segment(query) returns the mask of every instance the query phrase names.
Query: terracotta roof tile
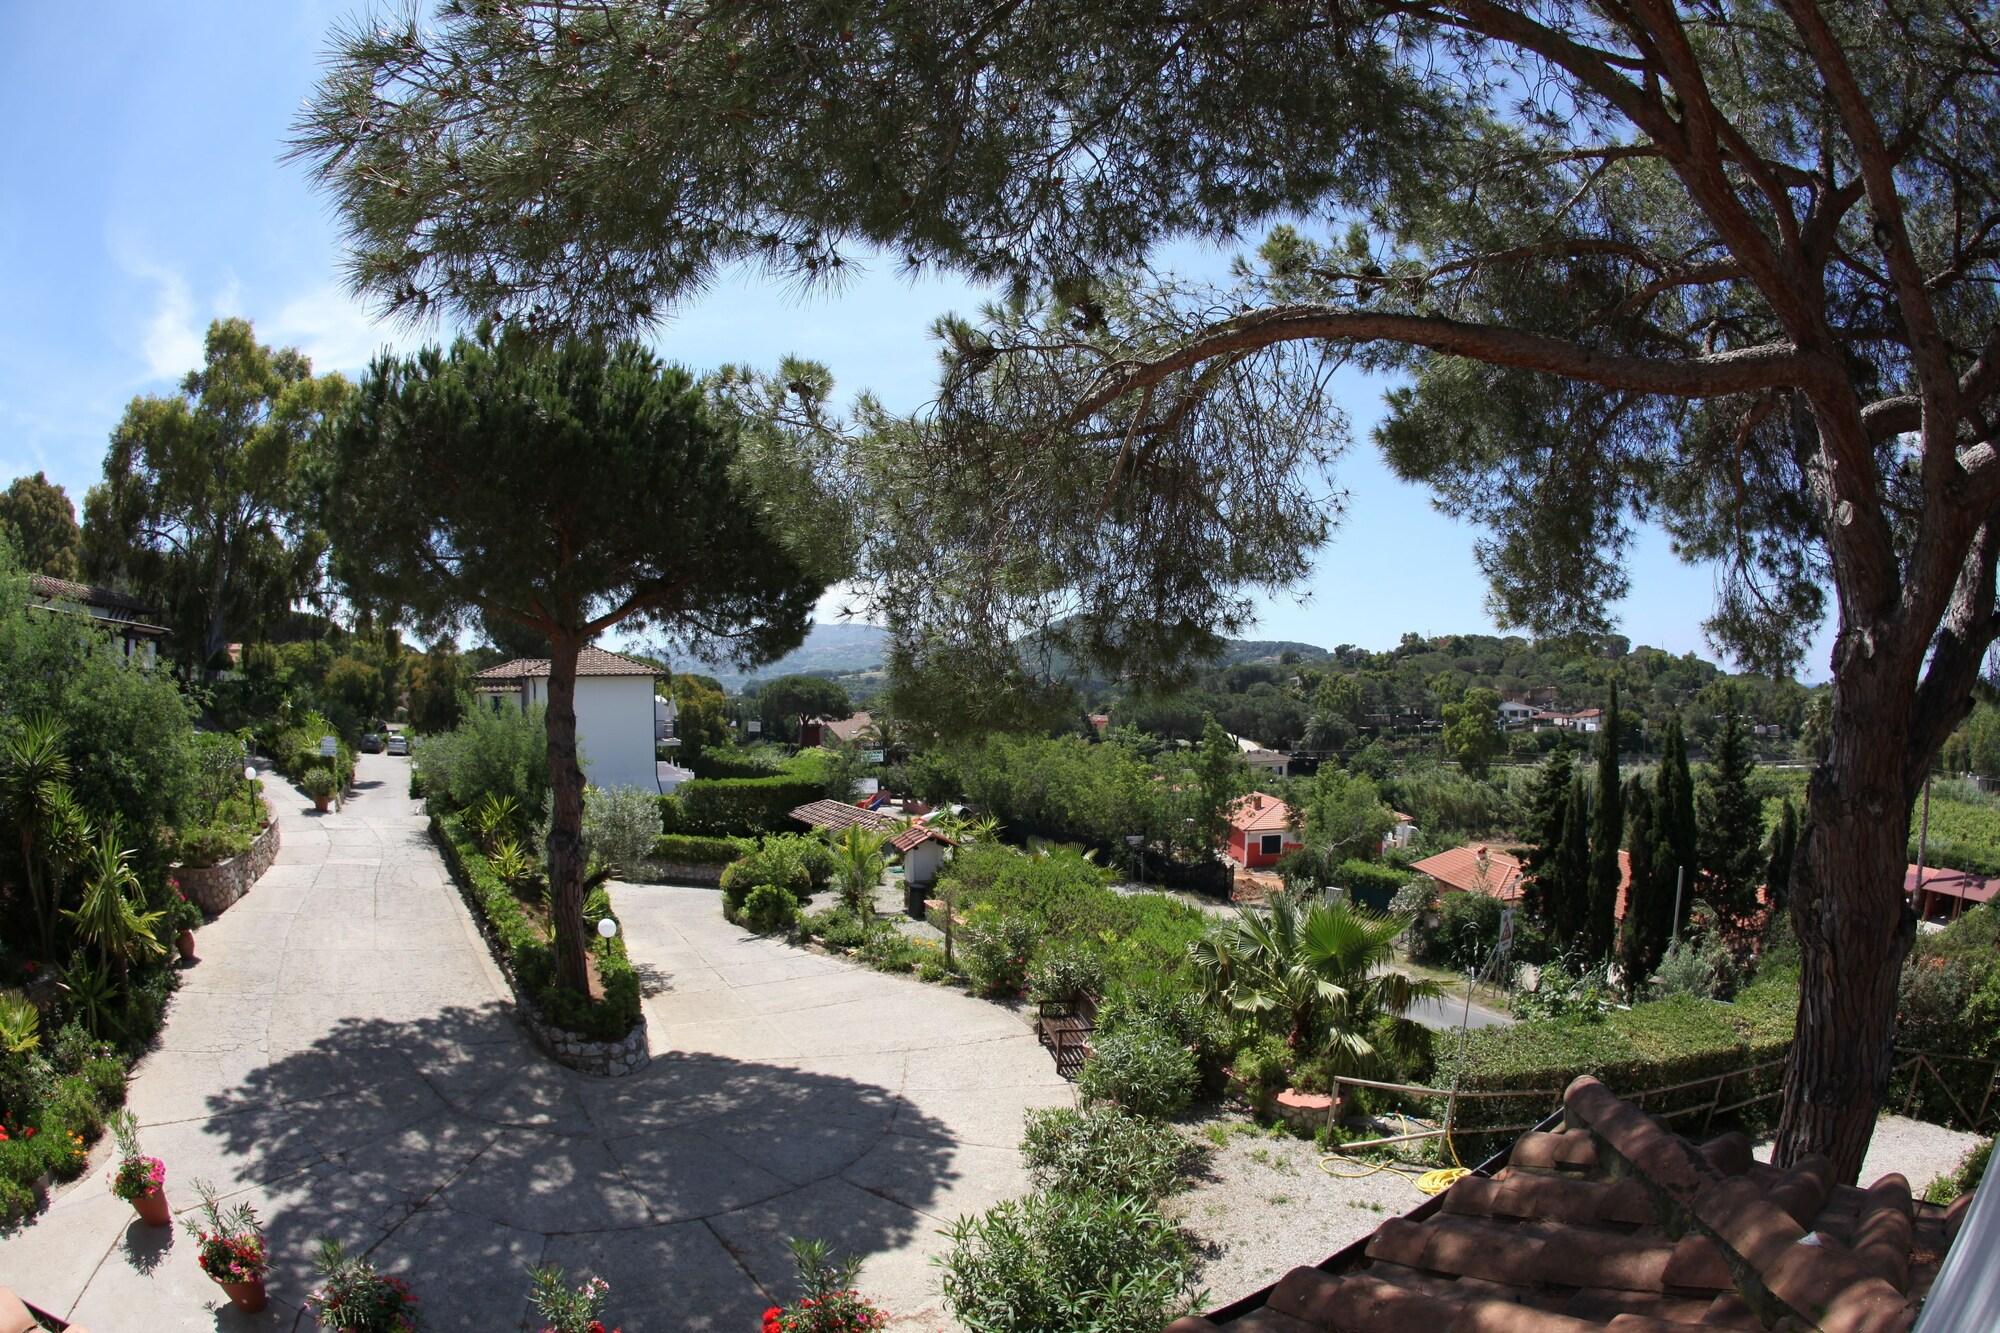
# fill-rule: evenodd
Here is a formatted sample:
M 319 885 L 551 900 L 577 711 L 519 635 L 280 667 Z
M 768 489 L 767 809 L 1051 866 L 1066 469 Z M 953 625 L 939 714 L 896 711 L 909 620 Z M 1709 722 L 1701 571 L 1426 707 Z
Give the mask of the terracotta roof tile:
M 1514 901 L 1521 896 L 1524 871 L 1521 862 L 1507 851 L 1484 844 L 1472 844 L 1441 852 L 1412 863 L 1410 869 L 1428 876 L 1450 889 L 1480 893 L 1505 901 Z
M 1289 805 L 1275 796 L 1259 791 L 1254 791 L 1241 798 L 1231 807 L 1228 817 L 1231 827 L 1243 831 L 1284 831 L 1295 827 L 1295 816 Z
M 892 817 L 842 801 L 829 798 L 807 803 L 790 811 L 790 817 L 814 828 L 835 830 L 853 826 L 857 826 L 885 833 L 895 830 L 899 821 Z
M 1607 1328 L 1626 1333 L 1681 1333 L 1692 1328 L 1750 1330 L 1777 1324 L 1858 1333 L 1904 1333 L 1942 1257 L 1947 1210 L 1914 1202 L 1902 1177 L 1887 1176 L 1865 1191 L 1835 1184 L 1825 1159 L 1806 1159 L 1783 1171 L 1751 1160 L 1749 1140 L 1732 1132 L 1696 1146 L 1587 1077 L 1564 1093 L 1565 1129 L 1524 1134 L 1496 1172 L 1466 1176 L 1410 1216 L 1386 1220 L 1365 1244 L 1317 1267 L 1296 1269 L 1226 1322 L 1184 1319 L 1170 1333 L 1271 1330 L 1287 1333 L 1576 1333 Z
M 31 594 L 40 597 L 150 615 L 156 609 L 144 600 L 106 587 L 86 584 L 42 574 L 29 574 L 28 581 Z
M 888 845 L 898 852 L 906 853 L 925 841 L 936 841 L 947 846 L 955 845 L 952 838 L 941 832 L 922 824 L 916 824 L 892 837 Z
M 641 676 L 658 677 L 664 674 L 658 667 L 615 653 L 587 645 L 578 652 L 577 676 Z M 550 673 L 550 658 L 519 658 L 484 669 L 474 675 L 473 680 L 492 682 L 547 677 Z

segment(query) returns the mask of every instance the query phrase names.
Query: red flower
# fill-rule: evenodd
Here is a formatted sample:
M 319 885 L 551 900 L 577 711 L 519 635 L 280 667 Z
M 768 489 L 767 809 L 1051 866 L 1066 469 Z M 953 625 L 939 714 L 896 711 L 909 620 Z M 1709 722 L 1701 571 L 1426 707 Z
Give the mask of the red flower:
M 31 960 L 24 962 L 23 967 L 25 972 L 31 975 L 35 973 L 38 969 L 38 964 L 34 961 Z

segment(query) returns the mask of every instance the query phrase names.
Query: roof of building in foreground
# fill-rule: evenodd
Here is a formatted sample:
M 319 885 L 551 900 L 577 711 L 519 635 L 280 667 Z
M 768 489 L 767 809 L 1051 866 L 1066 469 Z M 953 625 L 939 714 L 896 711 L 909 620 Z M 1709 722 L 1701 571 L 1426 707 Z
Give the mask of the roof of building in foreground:
M 1887 1175 L 1866 1189 L 1836 1184 L 1830 1161 L 1812 1156 L 1785 1170 L 1753 1160 L 1749 1139 L 1733 1132 L 1697 1146 L 1585 1075 L 1565 1093 L 1563 1129 L 1524 1134 L 1492 1175 L 1469 1175 L 1410 1214 L 1386 1221 L 1370 1238 L 1315 1267 L 1295 1269 L 1276 1285 L 1209 1318 L 1189 1316 L 1172 1325 L 1168 1333 L 1211 1333 L 1218 1328 L 1260 1333 L 1579 1333 L 1602 1327 L 1620 1333 L 1782 1329 L 1891 1333 L 1909 1329 L 1972 1196 L 1946 1208 L 1914 1200 L 1903 1176 Z

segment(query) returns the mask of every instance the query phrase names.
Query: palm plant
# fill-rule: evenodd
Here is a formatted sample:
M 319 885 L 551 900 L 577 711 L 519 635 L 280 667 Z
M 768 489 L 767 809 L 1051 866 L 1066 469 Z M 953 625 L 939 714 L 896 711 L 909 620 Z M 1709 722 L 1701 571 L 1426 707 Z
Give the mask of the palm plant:
M 79 906 L 62 914 L 75 924 L 79 937 L 98 951 L 101 960 L 122 969 L 137 958 L 164 955 L 165 947 L 155 935 L 165 911 L 140 911 L 134 900 L 141 887 L 130 863 L 134 852 L 119 845 L 115 830 L 104 830 L 85 862 L 86 884 Z
M 520 813 L 518 801 L 512 795 L 502 795 L 489 792 L 469 811 L 469 818 L 478 836 L 482 850 L 490 856 L 500 838 L 509 837 L 518 824 Z
M 852 824 L 831 838 L 830 843 L 835 856 L 835 870 L 842 904 L 858 915 L 867 916 L 872 911 L 874 889 L 887 866 L 882 850 L 887 839 L 884 834 Z
M 1381 1017 L 1390 1018 L 1389 1038 L 1399 1054 L 1420 1051 L 1423 1032 L 1406 1014 L 1415 1001 L 1440 997 L 1443 989 L 1436 981 L 1414 979 L 1392 969 L 1393 943 L 1407 927 L 1407 920 L 1357 909 L 1342 901 L 1322 899 L 1302 905 L 1288 893 L 1270 898 L 1268 914 L 1245 910 L 1190 946 L 1190 957 L 1211 1003 L 1253 1018 L 1261 1027 L 1279 1034 L 1296 1055 L 1323 1049 L 1330 1075 L 1365 1074 L 1381 1057 L 1370 1035 Z

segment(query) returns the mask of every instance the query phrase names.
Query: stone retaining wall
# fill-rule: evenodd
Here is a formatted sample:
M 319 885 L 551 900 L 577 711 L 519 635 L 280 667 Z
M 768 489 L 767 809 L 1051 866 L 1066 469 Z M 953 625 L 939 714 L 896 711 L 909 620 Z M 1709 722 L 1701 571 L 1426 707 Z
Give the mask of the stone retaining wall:
M 208 867 L 173 866 L 171 872 L 178 881 L 183 894 L 198 905 L 211 917 L 219 915 L 247 892 L 271 865 L 281 845 L 280 824 L 272 819 L 244 854 Z M 271 814 L 267 803 L 265 809 L 267 817 Z
M 646 865 L 647 882 L 696 887 L 719 887 L 727 863 L 703 863 L 648 861 Z
M 592 1040 L 544 1022 L 529 1004 L 517 1004 L 517 1011 L 539 1049 L 558 1063 L 587 1074 L 605 1077 L 619 1077 L 639 1072 L 651 1062 L 644 1018 L 621 1039 L 611 1042 Z

